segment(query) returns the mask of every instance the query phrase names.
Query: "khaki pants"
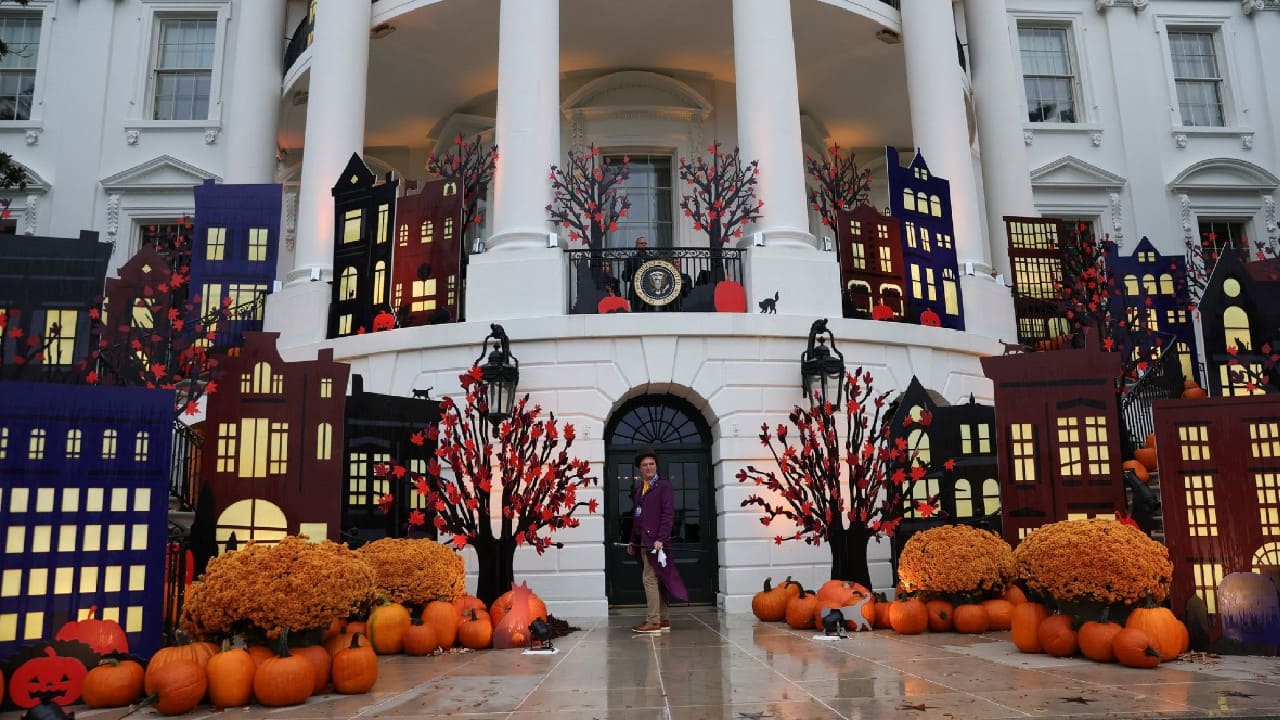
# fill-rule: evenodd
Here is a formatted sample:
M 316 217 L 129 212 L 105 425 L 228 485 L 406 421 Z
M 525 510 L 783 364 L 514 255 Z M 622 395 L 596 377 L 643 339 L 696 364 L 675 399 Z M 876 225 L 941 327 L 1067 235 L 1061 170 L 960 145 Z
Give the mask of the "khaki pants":
M 647 609 L 646 622 L 656 624 L 660 621 L 669 621 L 669 608 L 662 588 L 652 563 L 657 563 L 656 555 L 650 553 L 642 547 L 640 553 L 641 562 L 643 566 L 642 582 L 645 593 Z

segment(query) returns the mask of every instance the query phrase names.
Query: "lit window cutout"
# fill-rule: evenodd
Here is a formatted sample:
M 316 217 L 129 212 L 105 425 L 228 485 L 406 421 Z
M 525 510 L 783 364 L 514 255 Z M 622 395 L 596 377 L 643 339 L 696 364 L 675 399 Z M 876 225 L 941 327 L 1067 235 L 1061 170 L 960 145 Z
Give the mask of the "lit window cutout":
M 48 487 L 37 488 L 36 499 L 35 512 L 40 513 L 49 513 L 53 511 L 54 505 L 55 489 Z
M 27 512 L 29 496 L 29 489 L 25 487 L 14 487 L 10 493 L 10 511 L 14 513 L 23 513 Z
M 1218 533 L 1214 488 L 1214 478 L 1210 475 L 1186 475 L 1184 479 L 1184 488 L 1187 511 L 1187 522 L 1189 535 L 1193 537 L 1216 537 Z
M 98 590 L 98 576 L 99 568 L 95 566 L 85 566 L 80 568 L 80 575 L 79 592 L 82 594 L 96 593 Z

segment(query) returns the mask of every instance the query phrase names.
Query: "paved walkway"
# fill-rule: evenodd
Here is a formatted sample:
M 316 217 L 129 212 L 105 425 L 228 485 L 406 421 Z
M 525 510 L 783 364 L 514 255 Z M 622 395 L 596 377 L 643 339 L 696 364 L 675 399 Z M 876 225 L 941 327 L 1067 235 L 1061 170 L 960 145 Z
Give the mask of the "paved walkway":
M 1017 652 L 1005 632 L 976 637 L 949 633 L 909 637 L 882 630 L 832 642 L 813 641 L 813 632 L 792 631 L 781 624 L 762 624 L 753 617 L 700 608 L 674 613 L 672 633 L 635 637 L 628 628 L 642 619 L 634 613 L 575 623 L 585 629 L 560 640 L 558 655 L 528 656 L 516 650 L 452 653 L 426 658 L 382 657 L 378 684 L 368 696 L 315 696 L 302 706 L 273 710 L 260 707 L 192 713 L 185 718 L 303 720 L 338 718 L 457 718 L 461 720 L 694 720 L 698 719 L 767 720 L 837 718 L 950 718 L 954 720 L 1039 717 L 1176 718 L 1225 717 L 1280 717 L 1280 658 L 1229 657 L 1173 662 L 1149 671 Z M 124 710 L 92 711 L 77 706 L 77 719 L 115 720 Z M 149 708 L 132 717 L 157 717 Z M 4 713 L 0 720 L 16 720 L 18 713 Z

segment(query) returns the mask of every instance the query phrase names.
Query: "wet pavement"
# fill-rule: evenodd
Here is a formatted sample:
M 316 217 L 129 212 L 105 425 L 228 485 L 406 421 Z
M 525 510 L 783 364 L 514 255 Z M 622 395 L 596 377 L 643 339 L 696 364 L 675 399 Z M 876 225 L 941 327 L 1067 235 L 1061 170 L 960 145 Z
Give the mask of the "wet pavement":
M 750 615 L 726 615 L 708 607 L 673 611 L 672 632 L 653 636 L 634 636 L 629 628 L 642 620 L 640 610 L 620 612 L 608 618 L 574 621 L 584 629 L 559 640 L 556 655 L 526 655 L 516 650 L 448 653 L 426 658 L 380 657 L 379 680 L 371 694 L 357 696 L 321 695 L 293 708 L 198 709 L 183 718 L 302 720 L 337 718 L 459 718 L 463 720 L 581 719 L 618 720 L 774 720 L 832 718 L 935 718 L 968 719 L 1044 717 L 1123 718 L 1280 717 L 1280 659 L 1255 657 L 1198 658 L 1167 663 L 1154 670 L 1132 669 L 1080 659 L 1018 654 L 1005 632 L 974 636 L 949 633 L 902 636 L 885 629 L 836 641 L 815 641 L 813 631 L 794 631 L 779 623 L 763 624 Z M 70 708 L 81 719 L 113 720 L 125 714 L 124 709 L 91 711 L 82 706 Z M 131 717 L 156 717 L 154 710 L 144 709 Z M 17 720 L 19 713 L 3 713 L 0 720 Z

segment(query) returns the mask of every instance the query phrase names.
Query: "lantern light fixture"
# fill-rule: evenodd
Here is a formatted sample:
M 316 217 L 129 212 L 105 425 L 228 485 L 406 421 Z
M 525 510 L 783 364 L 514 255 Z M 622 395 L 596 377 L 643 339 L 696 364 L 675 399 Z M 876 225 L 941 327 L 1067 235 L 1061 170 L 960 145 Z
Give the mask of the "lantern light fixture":
M 511 416 L 514 407 L 516 390 L 519 378 L 519 360 L 510 352 L 509 339 L 503 327 L 498 324 L 491 324 L 491 333 L 483 340 L 481 352 L 474 363 L 480 367 L 482 381 L 485 385 L 486 401 L 486 418 L 490 425 L 493 436 L 498 437 L 500 423 Z M 487 361 L 480 365 L 487 357 Z
M 834 336 L 827 326 L 827 319 L 814 320 L 809 333 L 807 349 L 801 355 L 802 393 L 811 402 L 829 402 L 839 406 L 841 402 L 845 381 L 846 368 L 842 354 L 836 346 Z

